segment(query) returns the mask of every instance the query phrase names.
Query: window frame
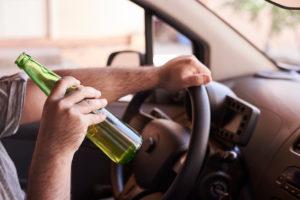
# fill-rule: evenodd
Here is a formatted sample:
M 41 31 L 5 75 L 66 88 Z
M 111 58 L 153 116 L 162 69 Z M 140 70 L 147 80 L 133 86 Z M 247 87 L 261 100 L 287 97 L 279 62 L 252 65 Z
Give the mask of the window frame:
M 154 56 L 153 51 L 153 17 L 155 16 L 178 32 L 185 36 L 186 37 L 191 41 L 192 45 L 192 50 L 193 54 L 196 57 L 209 68 L 210 60 L 210 51 L 209 44 L 201 38 L 193 33 L 186 30 L 185 29 L 183 25 L 177 22 L 166 15 L 160 13 L 154 12 L 156 11 L 149 9 L 151 8 L 144 8 L 145 14 L 145 61 L 147 65 L 152 65 Z M 138 5 L 141 6 L 142 8 L 142 5 Z

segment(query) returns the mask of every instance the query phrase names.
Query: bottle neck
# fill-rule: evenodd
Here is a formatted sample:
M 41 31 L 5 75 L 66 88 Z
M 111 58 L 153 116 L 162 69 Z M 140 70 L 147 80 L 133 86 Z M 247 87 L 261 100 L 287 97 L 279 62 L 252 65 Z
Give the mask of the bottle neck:
M 55 84 L 61 77 L 56 74 L 50 70 L 46 68 L 42 65 L 37 62 L 31 58 L 29 59 L 23 63 L 21 67 L 28 75 L 39 87 L 48 97 L 50 95 L 51 91 Z

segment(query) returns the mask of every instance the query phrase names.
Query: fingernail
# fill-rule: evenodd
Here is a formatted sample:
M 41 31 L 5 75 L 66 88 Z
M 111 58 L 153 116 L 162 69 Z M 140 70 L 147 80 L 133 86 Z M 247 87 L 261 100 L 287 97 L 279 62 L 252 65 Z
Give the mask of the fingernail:
M 107 99 L 102 99 L 104 105 L 105 107 L 108 103 Z

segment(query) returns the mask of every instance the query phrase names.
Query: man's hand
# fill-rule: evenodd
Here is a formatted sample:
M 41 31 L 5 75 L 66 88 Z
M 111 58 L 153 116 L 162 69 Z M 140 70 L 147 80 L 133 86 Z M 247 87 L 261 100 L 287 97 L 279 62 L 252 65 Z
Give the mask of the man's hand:
M 160 69 L 160 87 L 165 89 L 174 91 L 193 86 L 198 86 L 202 84 L 208 84 L 212 79 L 210 70 L 206 67 L 193 56 L 182 56 L 173 59 L 163 65 Z
M 105 119 L 104 114 L 92 114 L 91 112 L 106 106 L 108 100 L 104 99 L 100 99 L 101 92 L 91 87 L 87 87 L 81 86 L 79 81 L 72 77 L 64 77 L 58 81 L 53 89 L 44 106 L 36 147 L 34 152 L 29 175 L 29 181 L 27 199 L 34 200 L 70 199 L 70 195 L 71 165 L 74 154 L 82 143 L 87 132 L 88 127 L 93 124 L 99 123 Z M 74 86 L 78 88 L 71 91 L 66 94 L 68 88 Z
M 81 86 L 79 81 L 72 77 L 64 77 L 59 80 L 53 89 L 51 94 L 46 101 L 43 112 L 42 119 L 37 142 L 50 147 L 46 150 L 48 151 L 52 150 L 58 153 L 66 152 L 73 153 L 78 149 L 84 139 L 85 135 L 86 135 L 88 126 L 102 122 L 106 117 L 102 114 L 92 114 L 91 112 L 101 108 L 107 105 L 107 99 L 100 99 L 101 92 L 91 87 L 87 87 Z M 78 88 L 66 94 L 67 89 L 73 86 Z

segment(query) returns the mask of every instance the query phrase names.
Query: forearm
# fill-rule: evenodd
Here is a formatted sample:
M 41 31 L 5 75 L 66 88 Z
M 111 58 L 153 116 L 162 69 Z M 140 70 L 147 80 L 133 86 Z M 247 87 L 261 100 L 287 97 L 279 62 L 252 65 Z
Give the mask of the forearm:
M 115 101 L 119 98 L 128 94 L 135 93 L 139 91 L 147 90 L 153 88 L 159 87 L 160 81 L 159 73 L 159 69 L 155 67 L 142 67 L 120 68 L 102 67 L 97 68 L 92 68 L 72 69 L 60 70 L 54 71 L 61 76 L 73 76 L 81 81 L 82 85 L 90 86 L 94 87 L 102 92 L 102 96 L 110 102 Z M 24 107 L 23 110 L 21 123 L 28 123 L 40 120 L 42 108 L 46 99 L 46 96 L 40 90 L 32 81 L 28 81 Z
M 86 68 L 76 69 L 59 70 L 55 71 L 62 76 L 73 76 L 81 81 L 82 85 L 90 86 L 94 87 L 102 92 L 104 98 L 105 98 L 110 102 L 114 101 L 123 96 L 128 94 L 159 87 L 166 89 L 175 91 L 181 89 L 208 83 L 212 80 L 210 71 L 193 56 L 183 56 L 171 60 L 161 67 L 122 67 L 118 68 L 110 67 Z M 28 88 L 26 96 L 24 110 L 22 119 L 22 123 L 26 122 L 30 122 L 26 116 L 29 112 L 30 116 L 31 121 L 39 119 L 41 115 L 41 108 L 46 97 L 30 82 L 28 84 Z
M 55 152 L 49 153 L 49 148 L 41 147 L 41 148 L 37 146 L 34 153 L 29 175 L 28 196 L 28 200 L 65 200 L 70 199 L 70 194 L 71 166 L 73 154 L 64 154 L 61 152 Z
M 21 124 L 29 123 L 38 121 L 40 120 L 43 107 L 44 104 L 46 99 L 46 95 L 35 85 L 33 81 L 29 80 L 27 83 L 26 94 L 25 93 L 24 104 L 23 109 L 21 117 Z
M 125 95 L 154 88 L 159 87 L 160 80 L 159 73 L 159 68 L 155 67 L 135 67 L 127 68 L 129 67 L 120 68 L 106 67 L 101 68 L 88 68 L 84 69 L 64 70 L 59 70 L 56 72 L 62 76 L 72 76 L 80 80 L 83 85 L 90 86 L 94 87 L 102 92 L 102 96 L 110 102 L 115 101 L 121 97 Z

